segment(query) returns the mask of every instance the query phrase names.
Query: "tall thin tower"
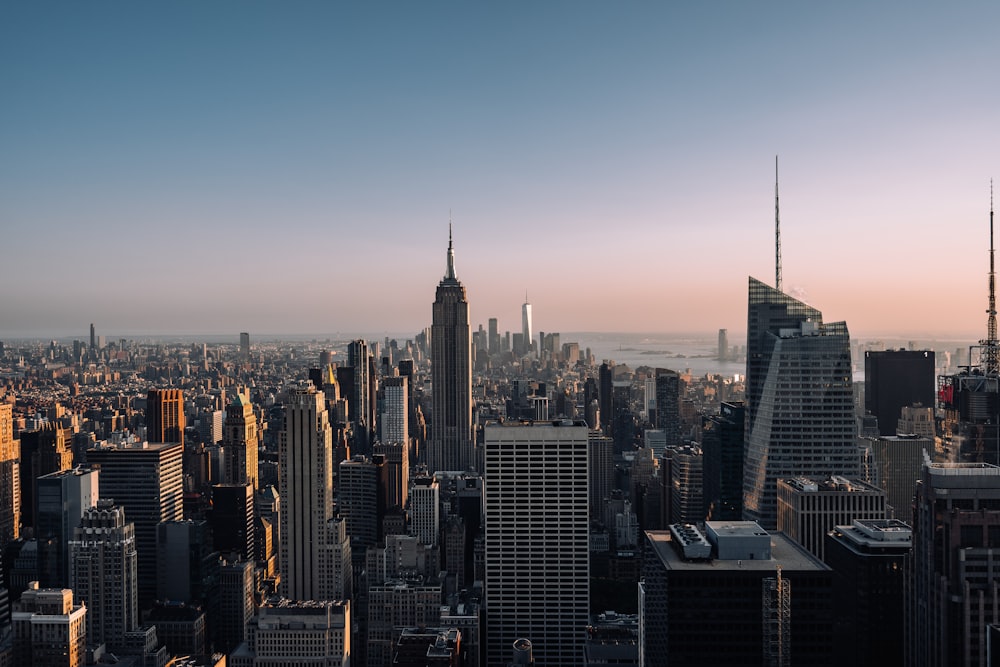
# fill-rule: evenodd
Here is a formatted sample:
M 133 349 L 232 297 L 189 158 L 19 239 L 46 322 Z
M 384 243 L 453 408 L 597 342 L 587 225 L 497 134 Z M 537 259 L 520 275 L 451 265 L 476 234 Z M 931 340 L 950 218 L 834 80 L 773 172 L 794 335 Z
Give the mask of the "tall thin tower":
M 988 338 L 980 343 L 984 346 L 984 362 L 986 373 L 991 376 L 1000 372 L 1000 350 L 998 350 L 998 340 L 996 314 L 995 273 L 994 229 L 993 218 L 993 185 L 991 179 L 990 190 L 990 248 L 989 252 L 990 258 L 988 315 Z
M 526 355 L 530 355 L 532 344 L 532 307 L 528 299 L 526 290 L 525 301 L 522 306 L 522 332 L 524 351 Z
M 775 161 L 775 289 L 781 293 L 782 287 L 781 249 L 780 234 L 779 198 L 778 179 L 778 157 L 776 154 Z
M 451 228 L 449 224 L 449 239 L 446 273 L 437 288 L 432 310 L 431 365 L 432 389 L 432 405 L 431 442 L 427 459 L 428 471 L 463 470 L 476 467 L 472 434 L 472 400 L 471 345 L 469 307 L 465 288 L 456 277 Z

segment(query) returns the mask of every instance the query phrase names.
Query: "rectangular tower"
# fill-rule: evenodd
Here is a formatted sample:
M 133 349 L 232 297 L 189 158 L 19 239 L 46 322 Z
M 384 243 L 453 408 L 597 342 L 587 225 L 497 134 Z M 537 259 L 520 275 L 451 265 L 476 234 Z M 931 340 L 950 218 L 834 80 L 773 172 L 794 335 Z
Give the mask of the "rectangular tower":
M 179 389 L 151 389 L 147 395 L 146 421 L 147 433 L 147 440 L 152 443 L 184 443 L 184 433 L 186 424 L 183 391 Z
M 508 662 L 514 641 L 525 638 L 533 643 L 538 664 L 549 666 L 580 666 L 589 609 L 588 429 L 584 421 L 564 421 L 487 424 L 485 428 L 485 474 L 484 478 L 486 595 L 486 664 L 499 665 Z
M 285 405 L 284 426 L 279 438 L 280 496 L 280 525 L 281 547 L 280 553 L 281 593 L 285 597 L 297 600 L 322 600 L 320 576 L 326 568 L 317 568 L 323 548 L 322 544 L 333 509 L 333 451 L 332 432 L 324 402 L 324 395 L 309 382 L 290 387 Z
M 7 543 L 19 537 L 21 519 L 20 460 L 21 454 L 20 441 L 14 439 L 12 405 L 8 403 L 0 403 L 0 550 L 6 547 Z
M 902 408 L 916 404 L 933 408 L 935 401 L 935 353 L 929 350 L 865 351 L 865 411 L 877 417 L 879 432 L 882 436 L 895 435 Z

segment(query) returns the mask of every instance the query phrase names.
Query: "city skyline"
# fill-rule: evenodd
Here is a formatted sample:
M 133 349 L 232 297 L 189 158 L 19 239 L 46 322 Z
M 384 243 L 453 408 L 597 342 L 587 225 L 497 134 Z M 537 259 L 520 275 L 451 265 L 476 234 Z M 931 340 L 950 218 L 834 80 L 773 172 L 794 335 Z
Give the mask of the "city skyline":
M 469 6 L 448 2 L 370 6 L 304 2 L 292 8 L 270 4 L 181 2 L 158 6 L 23 3 L 7 8 L 0 28 L 1 82 L 10 100 L 0 111 L 0 223 L 6 252 L 0 270 L 0 338 L 83 336 L 90 321 L 107 335 L 417 331 L 429 326 L 434 284 L 441 278 L 440 249 L 450 211 L 473 327 L 497 316 L 501 330 L 518 331 L 522 293 L 530 293 L 535 331 L 684 332 L 744 331 L 746 276 L 773 283 L 774 155 L 780 154 L 783 290 L 849 325 L 852 335 L 981 339 L 986 331 L 989 196 L 1000 147 L 993 120 L 1000 101 L 989 70 L 1000 49 L 990 33 L 1000 9 L 990 4 L 819 7 L 777 2 L 686 7 L 665 3 Z M 306 269 L 322 280 L 297 280 Z

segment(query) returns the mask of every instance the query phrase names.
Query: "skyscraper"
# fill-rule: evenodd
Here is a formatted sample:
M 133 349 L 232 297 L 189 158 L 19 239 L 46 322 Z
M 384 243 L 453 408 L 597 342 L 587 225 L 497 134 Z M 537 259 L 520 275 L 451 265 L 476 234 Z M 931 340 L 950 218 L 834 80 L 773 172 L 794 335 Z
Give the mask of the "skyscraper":
M 37 479 L 37 508 L 35 534 L 39 549 L 39 585 L 46 588 L 60 588 L 69 587 L 69 542 L 85 511 L 95 506 L 99 497 L 98 471 L 78 468 L 48 474 Z
M 290 387 L 285 405 L 284 427 L 279 440 L 280 493 L 280 547 L 281 595 L 296 600 L 325 600 L 323 593 L 325 586 L 320 580 L 327 570 L 324 566 L 317 567 L 325 553 L 323 548 L 328 522 L 332 519 L 333 499 L 333 451 L 332 432 L 324 402 L 324 395 L 308 382 Z
M 465 288 L 456 277 L 453 245 L 449 228 L 449 242 L 445 276 L 438 285 L 432 309 L 431 370 L 432 389 L 431 440 L 427 459 L 428 471 L 463 470 L 477 467 L 472 430 L 472 375 L 469 306 Z
M 588 432 L 585 421 L 565 421 L 486 424 L 484 438 L 485 456 L 484 499 L 485 503 L 486 633 L 486 665 L 506 664 L 515 640 L 528 639 L 533 643 L 538 664 L 549 666 L 580 666 L 589 607 Z
M 250 353 L 250 336 L 248 332 L 240 332 L 240 355 L 241 359 L 245 360 L 249 359 Z
M 384 395 L 383 406 L 381 418 L 381 438 L 384 443 L 401 443 L 405 445 L 409 442 L 409 426 L 408 417 L 409 407 L 408 378 L 404 376 L 392 376 L 384 379 L 383 383 Z
M 348 346 L 348 365 L 354 369 L 353 386 L 344 388 L 348 394 L 348 403 L 352 418 L 358 453 L 370 454 L 370 441 L 371 431 L 374 427 L 375 402 L 373 385 L 375 379 L 371 367 L 371 355 L 367 342 L 361 338 L 351 342 Z
M 100 500 L 96 507 L 86 509 L 70 543 L 70 585 L 78 600 L 88 608 L 87 621 L 87 636 L 90 643 L 95 646 L 104 643 L 115 649 L 122 644 L 126 633 L 137 629 L 139 622 L 137 590 L 137 556 L 134 524 L 126 521 L 124 511 L 111 500 Z
M 251 484 L 256 491 L 258 484 L 258 448 L 259 444 L 257 422 L 252 405 L 246 392 L 241 391 L 236 393 L 231 404 L 226 407 L 226 415 L 223 427 L 223 441 L 225 456 L 227 461 L 224 480 L 230 484 Z
M 146 609 L 155 600 L 157 581 L 157 525 L 162 522 L 183 520 L 183 445 L 179 443 L 143 443 L 137 446 L 99 447 L 87 451 L 87 460 L 90 465 L 100 469 L 99 486 L 101 499 L 110 499 L 123 508 L 130 521 L 134 523 L 138 563 L 138 591 L 140 608 Z
M 749 282 L 747 378 L 746 384 L 747 418 L 743 495 L 745 518 L 759 522 L 767 530 L 777 526 L 776 497 L 778 479 L 796 477 L 858 476 L 860 459 L 856 439 L 849 333 L 844 322 L 824 324 L 820 312 L 750 277 Z
M 1000 621 L 996 611 L 1000 605 L 1000 567 L 995 559 L 1000 539 L 1000 467 L 981 463 L 932 463 L 926 461 L 917 489 L 914 506 L 910 576 L 906 593 L 905 664 L 919 667 L 987 664 L 987 629 Z
M 681 444 L 680 427 L 680 378 L 678 372 L 668 369 L 657 368 L 655 378 L 656 428 L 664 430 L 667 447 L 674 447 Z
M 8 403 L 0 403 L 0 551 L 4 548 L 8 542 L 19 537 L 21 517 L 20 464 L 21 449 L 19 440 L 13 438 L 13 427 L 12 406 Z
M 530 355 L 533 342 L 532 335 L 532 305 L 528 302 L 526 293 L 525 301 L 522 305 L 522 343 L 524 348 L 523 355 Z
M 179 389 L 151 389 L 147 395 L 147 407 L 146 416 L 147 440 L 151 443 L 184 443 L 184 434 L 186 421 L 185 416 L 183 391 Z

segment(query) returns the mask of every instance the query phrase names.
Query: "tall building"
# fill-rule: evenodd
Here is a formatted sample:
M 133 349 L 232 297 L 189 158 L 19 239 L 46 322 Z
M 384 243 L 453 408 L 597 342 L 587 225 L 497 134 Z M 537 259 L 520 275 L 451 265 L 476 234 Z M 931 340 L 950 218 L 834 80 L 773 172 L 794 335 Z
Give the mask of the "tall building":
M 710 518 L 714 520 L 740 520 L 742 516 L 743 462 L 745 413 L 745 404 L 741 402 L 723 402 L 720 407 L 720 414 L 707 417 L 704 422 L 702 438 L 703 464 L 703 491 Z
M 96 506 L 85 511 L 79 527 L 75 528 L 70 547 L 70 587 L 79 601 L 87 607 L 87 637 L 91 645 L 105 644 L 113 650 L 121 646 L 126 633 L 136 630 L 139 626 L 137 557 L 134 523 L 126 522 L 124 510 L 109 500 L 100 500 Z
M 226 408 L 226 414 L 223 426 L 223 444 L 226 460 L 224 481 L 229 484 L 251 484 L 256 491 L 258 487 L 258 461 L 259 435 L 257 421 L 248 393 L 244 391 L 238 391 L 231 402 Z
M 99 480 L 100 498 L 111 499 L 125 511 L 126 515 L 134 525 L 138 564 L 138 591 L 140 608 L 145 609 L 155 600 L 157 584 L 157 525 L 162 522 L 183 520 L 183 445 L 179 443 L 142 443 L 135 446 L 103 446 L 87 450 L 87 462 L 93 467 L 100 469 Z
M 239 336 L 240 340 L 240 355 L 241 359 L 245 360 L 249 359 L 250 353 L 250 336 L 248 332 L 241 332 Z
M 565 421 L 486 424 L 484 436 L 485 456 L 484 490 L 485 516 L 486 665 L 505 665 L 515 639 L 529 639 L 533 644 L 539 665 L 581 665 L 589 605 L 588 429 L 584 421 Z
M 376 443 L 374 447 L 374 454 L 373 459 L 380 457 L 384 461 L 385 485 L 385 505 L 386 509 L 397 508 L 401 510 L 406 507 L 409 490 L 409 452 L 405 442 L 396 441 Z
M 795 478 L 778 480 L 777 492 L 778 528 L 821 560 L 825 558 L 825 536 L 838 525 L 849 525 L 856 519 L 868 519 L 883 520 L 887 518 L 885 491 L 860 480 L 834 476 L 826 479 Z
M 279 437 L 280 496 L 280 589 L 283 596 L 297 600 L 315 600 L 326 599 L 323 594 L 326 584 L 320 580 L 327 570 L 317 566 L 325 553 L 323 545 L 328 523 L 333 517 L 333 449 L 332 432 L 324 402 L 324 395 L 308 382 L 291 386 L 288 392 L 284 413 L 284 427 Z
M 532 307 L 527 298 L 527 293 L 525 301 L 522 305 L 522 343 L 524 348 L 523 355 L 530 355 L 533 342 L 532 333 Z
M 933 351 L 887 350 L 885 351 L 865 351 L 865 411 L 877 417 L 879 432 L 882 436 L 895 435 L 902 408 L 916 404 L 931 407 L 935 404 L 935 355 Z
M 70 469 L 73 465 L 72 438 L 72 430 L 59 427 L 48 421 L 35 430 L 20 432 L 20 478 L 19 482 L 21 493 L 20 505 L 22 525 L 27 528 L 34 528 L 36 523 L 37 497 L 38 478 L 51 473 Z
M 588 486 L 589 506 L 592 519 L 603 516 L 604 501 L 610 497 L 614 484 L 615 471 L 614 450 L 614 442 L 612 438 L 602 435 L 600 431 L 591 430 L 588 435 L 588 443 L 589 455 Z
M 374 388 L 375 376 L 371 369 L 372 360 L 367 341 L 359 339 L 351 342 L 348 346 L 348 365 L 354 369 L 353 380 L 353 385 L 344 389 L 348 392 L 348 405 L 352 418 L 358 453 L 370 454 L 369 445 L 372 431 L 375 426 L 375 393 Z
M 837 526 L 826 536 L 825 561 L 834 572 L 834 613 L 832 617 L 836 633 L 835 654 L 837 664 L 858 666 L 901 667 L 903 663 L 904 593 L 906 578 L 906 562 L 912 547 L 912 534 L 909 525 L 897 520 L 856 520 L 850 525 Z
M 13 636 L 13 665 L 20 667 L 82 667 L 85 663 L 86 627 L 87 607 L 81 604 L 74 604 L 73 591 L 69 589 L 40 589 L 37 582 L 31 582 L 29 588 L 22 595 L 12 614 Z
M 432 311 L 431 362 L 432 402 L 431 441 L 427 458 L 428 471 L 477 469 L 472 428 L 472 373 L 469 306 L 465 288 L 456 277 L 453 245 L 449 229 L 449 243 L 445 276 L 438 285 Z
M 184 434 L 186 422 L 185 416 L 183 391 L 179 389 L 150 389 L 147 395 L 146 423 L 147 431 L 147 440 L 152 443 L 184 443 Z
M 832 574 L 829 568 L 781 533 L 769 534 L 754 522 L 738 521 L 734 522 L 706 522 L 705 534 L 693 526 L 675 525 L 668 531 L 646 531 L 643 579 L 639 582 L 639 665 L 831 665 L 832 634 L 831 623 Z
M 914 502 L 912 559 L 906 597 L 905 664 L 917 667 L 986 665 L 988 626 L 1000 622 L 997 611 L 1000 607 L 1000 562 L 994 557 L 1000 547 L 1000 467 L 980 463 L 928 463 L 924 466 Z
M 849 334 L 845 322 L 823 324 L 820 312 L 751 277 L 749 287 L 748 328 L 746 448 L 744 462 L 744 517 L 760 523 L 767 530 L 777 526 L 776 496 L 778 479 L 797 477 L 860 476 L 860 458 L 857 444 Z
M 214 549 L 227 557 L 251 561 L 255 558 L 256 548 L 254 501 L 255 494 L 252 485 L 248 484 L 221 484 L 212 487 L 212 506 L 210 521 L 212 528 Z
M 723 362 L 727 361 L 729 357 L 728 330 L 723 328 L 718 331 L 718 344 L 717 355 L 718 361 Z
M 410 534 L 418 538 L 420 542 L 426 546 L 432 547 L 437 546 L 439 540 L 440 520 L 440 505 L 439 484 L 437 480 L 431 477 L 418 477 L 413 480 L 413 484 L 410 493 L 410 503 L 409 507 L 410 519 Z
M 912 521 L 912 500 L 917 482 L 921 477 L 924 458 L 933 458 L 935 451 L 935 445 L 933 437 L 913 435 L 892 435 L 870 438 L 870 482 L 884 490 L 886 494 L 888 506 L 887 510 L 890 516 L 908 523 Z
M 13 437 L 13 426 L 12 405 L 8 403 L 0 403 L 0 550 L 4 549 L 9 542 L 18 538 L 20 534 L 21 514 L 20 464 L 21 452 L 20 442 Z
M 393 376 L 383 379 L 383 389 L 384 397 L 381 418 L 381 441 L 387 443 L 402 443 L 406 445 L 409 440 L 409 422 L 408 418 L 409 406 L 408 377 L 404 376 Z
M 48 474 L 37 479 L 37 504 L 35 537 L 38 542 L 39 564 L 39 585 L 44 588 L 69 588 L 69 543 L 85 512 L 96 505 L 99 497 L 98 471 L 77 468 Z
M 351 539 L 351 548 L 357 562 L 364 562 L 365 550 L 378 542 L 380 521 L 385 509 L 379 493 L 379 476 L 383 472 L 384 460 L 381 466 L 371 459 L 359 455 L 340 463 L 338 477 L 338 503 L 339 511 L 346 521 L 346 530 Z
M 500 339 L 498 331 L 498 322 L 497 318 L 489 318 L 488 323 L 488 353 L 492 355 L 500 353 Z
M 666 438 L 666 447 L 674 447 L 681 444 L 680 427 L 680 378 L 677 372 L 669 369 L 657 368 L 655 378 L 656 428 L 664 431 Z
M 667 450 L 667 456 L 671 459 L 670 500 L 671 514 L 669 523 L 697 523 L 705 520 L 706 514 L 703 490 L 703 457 L 701 449 L 696 446 L 687 445 Z

